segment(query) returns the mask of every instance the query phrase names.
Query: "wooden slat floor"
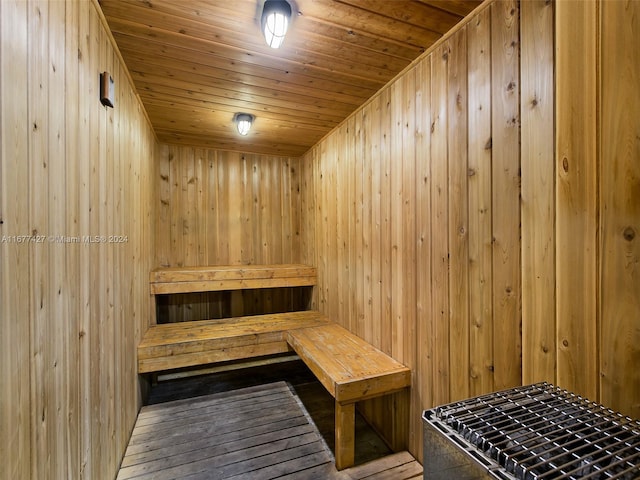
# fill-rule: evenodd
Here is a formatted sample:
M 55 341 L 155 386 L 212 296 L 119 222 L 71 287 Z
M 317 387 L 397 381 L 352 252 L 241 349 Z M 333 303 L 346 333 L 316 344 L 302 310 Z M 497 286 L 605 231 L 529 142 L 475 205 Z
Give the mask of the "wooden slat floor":
M 300 402 L 285 382 L 266 385 L 143 407 L 139 415 L 117 478 L 122 480 L 131 478 L 142 479 L 233 479 L 250 478 L 258 480 L 293 478 L 315 478 L 331 478 L 329 471 L 333 461 L 331 453 Z
M 257 480 L 276 479 L 381 480 L 385 479 L 404 480 L 421 478 L 423 468 L 407 452 L 391 455 L 339 472 L 335 469 L 333 455 L 292 388 L 284 381 L 142 407 L 139 415 L 117 479 L 246 479 Z
M 415 460 L 411 454 L 405 451 L 374 460 L 365 464 L 347 469 L 340 472 L 342 476 L 337 478 L 347 480 L 423 480 L 423 468 L 421 464 Z
M 238 369 L 219 371 L 215 373 L 207 373 L 190 371 L 191 376 L 176 379 L 171 375 L 163 375 L 151 389 L 147 404 L 155 404 L 201 396 L 248 387 L 283 381 L 292 386 L 296 394 L 301 401 L 332 452 L 335 452 L 335 402 L 333 398 L 300 359 L 278 363 L 247 367 L 243 361 L 237 365 Z M 385 442 L 357 411 L 356 414 L 356 441 L 355 464 L 360 465 L 392 453 Z

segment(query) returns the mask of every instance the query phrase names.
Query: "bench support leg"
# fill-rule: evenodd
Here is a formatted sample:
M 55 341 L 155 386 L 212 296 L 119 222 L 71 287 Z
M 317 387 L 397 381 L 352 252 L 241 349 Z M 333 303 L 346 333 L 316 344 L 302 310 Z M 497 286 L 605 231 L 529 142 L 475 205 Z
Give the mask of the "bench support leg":
M 336 468 L 339 470 L 353 466 L 354 462 L 355 440 L 355 403 L 343 405 L 336 401 L 335 404 L 335 446 Z

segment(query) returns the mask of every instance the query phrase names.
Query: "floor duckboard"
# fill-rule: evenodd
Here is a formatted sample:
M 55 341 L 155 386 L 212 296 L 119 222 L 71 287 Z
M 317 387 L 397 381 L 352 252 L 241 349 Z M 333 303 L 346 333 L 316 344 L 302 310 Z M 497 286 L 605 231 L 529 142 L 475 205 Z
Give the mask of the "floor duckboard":
M 141 410 L 117 479 L 215 479 L 342 480 L 417 480 L 422 478 L 422 466 L 407 451 L 393 454 L 360 415 L 356 415 L 356 466 L 339 472 L 335 468 L 332 452 L 334 441 L 334 400 L 300 361 L 284 363 L 160 382 L 152 388 L 149 404 Z
M 143 407 L 133 432 L 117 478 L 121 480 L 133 478 L 154 480 L 184 478 L 231 479 L 245 478 L 257 479 L 274 479 L 312 469 L 330 469 L 334 461 L 330 451 L 302 405 L 285 382 L 271 384 L 190 399 Z

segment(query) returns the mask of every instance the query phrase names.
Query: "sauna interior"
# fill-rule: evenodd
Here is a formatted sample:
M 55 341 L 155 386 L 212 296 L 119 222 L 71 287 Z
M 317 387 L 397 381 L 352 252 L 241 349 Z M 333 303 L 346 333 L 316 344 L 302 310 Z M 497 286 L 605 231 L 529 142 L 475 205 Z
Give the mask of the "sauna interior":
M 550 382 L 636 419 L 640 414 L 640 0 L 426 1 L 393 3 L 374 0 L 297 0 L 285 45 L 271 58 L 289 54 L 290 78 L 321 72 L 325 89 L 314 97 L 315 82 L 295 83 L 298 105 L 261 98 L 242 77 L 256 57 L 239 55 L 237 65 L 215 66 L 220 41 L 242 53 L 246 41 L 267 52 L 259 27 L 233 40 L 234 7 L 255 19 L 263 1 L 207 2 L 60 0 L 1 0 L 0 5 L 0 372 L 0 477 L 8 479 L 115 479 L 137 418 L 154 381 L 138 371 L 138 347 L 159 310 L 171 322 L 253 314 L 260 310 L 279 310 L 300 299 L 297 293 L 249 294 L 193 294 L 184 301 L 153 306 L 148 275 L 156 268 L 301 264 L 316 268 L 316 283 L 306 294 L 305 305 L 410 369 L 410 387 L 403 393 L 359 401 L 357 409 L 384 439 L 422 462 L 422 410 L 475 395 L 542 381 Z M 397 19 L 389 24 L 397 51 L 410 44 L 411 25 L 429 21 L 415 14 L 427 7 L 459 12 L 460 19 L 403 65 L 373 66 L 383 34 L 362 34 L 373 11 Z M 305 62 L 305 52 L 322 47 L 321 37 L 295 38 L 305 24 L 324 14 L 320 27 L 342 31 L 323 63 Z M 196 8 L 229 23 L 229 29 L 208 34 L 179 27 Z M 235 101 L 255 114 L 254 130 L 240 139 L 232 120 Z M 333 93 L 327 84 L 342 63 L 353 69 L 350 94 L 336 82 Z M 100 103 L 100 73 L 113 78 L 113 109 Z M 200 38 L 203 51 L 189 56 L 175 45 L 192 37 Z M 190 92 L 189 106 L 177 109 L 171 93 L 180 88 Z M 172 60 L 174 67 L 141 74 L 152 59 Z M 280 79 L 273 76 L 265 88 L 277 97 Z M 233 84 L 244 87 L 222 94 L 216 86 Z M 148 37 L 134 47 L 128 41 L 136 35 Z M 189 28 L 206 26 L 205 14 Z M 146 19 L 149 31 L 137 31 Z

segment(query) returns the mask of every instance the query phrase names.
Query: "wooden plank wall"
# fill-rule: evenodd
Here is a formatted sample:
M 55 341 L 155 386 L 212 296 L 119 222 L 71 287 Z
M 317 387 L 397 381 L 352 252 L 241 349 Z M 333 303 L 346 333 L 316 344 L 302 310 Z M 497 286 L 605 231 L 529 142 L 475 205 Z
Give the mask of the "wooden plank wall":
M 597 293 L 600 324 L 595 332 L 601 354 L 599 360 L 600 375 L 599 379 L 600 397 L 603 402 L 636 418 L 640 418 L 640 307 L 640 97 L 637 92 L 640 81 L 640 2 L 610 2 L 602 1 L 599 5 L 600 38 L 597 78 L 599 86 L 597 127 L 599 140 L 597 173 L 599 194 L 598 209 L 598 264 Z
M 523 383 L 547 380 L 639 418 L 640 378 L 636 367 L 640 357 L 640 282 L 638 278 L 638 157 L 640 110 L 633 85 L 638 85 L 638 47 L 638 2 L 513 2 L 506 0 L 489 3 L 409 68 L 304 156 L 302 177 L 314 186 L 303 190 L 304 246 L 320 274 L 316 297 L 319 310 L 414 369 L 413 386 L 409 402 L 409 425 L 391 423 L 389 413 L 397 400 L 372 402 L 362 408 L 391 441 L 406 434 L 410 451 L 421 458 L 421 410 L 438 404 Z
M 301 263 L 301 179 L 298 159 L 170 145 L 162 145 L 158 150 L 156 159 L 159 166 L 156 233 L 157 241 L 157 266 L 179 266 Z M 304 292 L 299 289 L 268 289 L 264 291 L 241 291 L 221 293 L 173 295 L 160 299 L 159 321 L 180 321 L 286 311 L 303 309 Z
M 517 385 L 521 380 L 520 292 L 519 135 L 519 14 L 516 2 L 500 2 L 485 9 L 416 63 L 306 155 L 303 164 L 314 171 L 314 200 L 305 200 L 308 234 L 319 266 L 318 307 L 332 318 L 413 369 L 414 388 L 408 403 L 410 423 L 394 423 L 387 413 L 400 399 L 372 401 L 364 410 L 395 444 L 405 435 L 413 455 L 421 455 L 421 412 L 423 408 L 494 389 Z
M 86 1 L 9 0 L 0 2 L 0 142 L 2 150 L 0 165 L 0 320 L 0 459 L 2 479 L 114 478 L 141 401 L 134 350 L 149 319 L 147 279 L 153 256 L 154 135 L 106 30 L 97 3 Z M 115 80 L 115 109 L 107 109 L 99 103 L 98 74 L 107 69 Z
M 556 15 L 557 127 L 555 162 L 556 168 L 556 236 L 557 240 L 556 289 L 557 321 L 555 349 L 557 353 L 556 378 L 561 384 L 635 418 L 640 418 L 640 271 L 640 111 L 637 87 L 640 81 L 640 4 L 636 2 L 599 2 L 558 2 Z

